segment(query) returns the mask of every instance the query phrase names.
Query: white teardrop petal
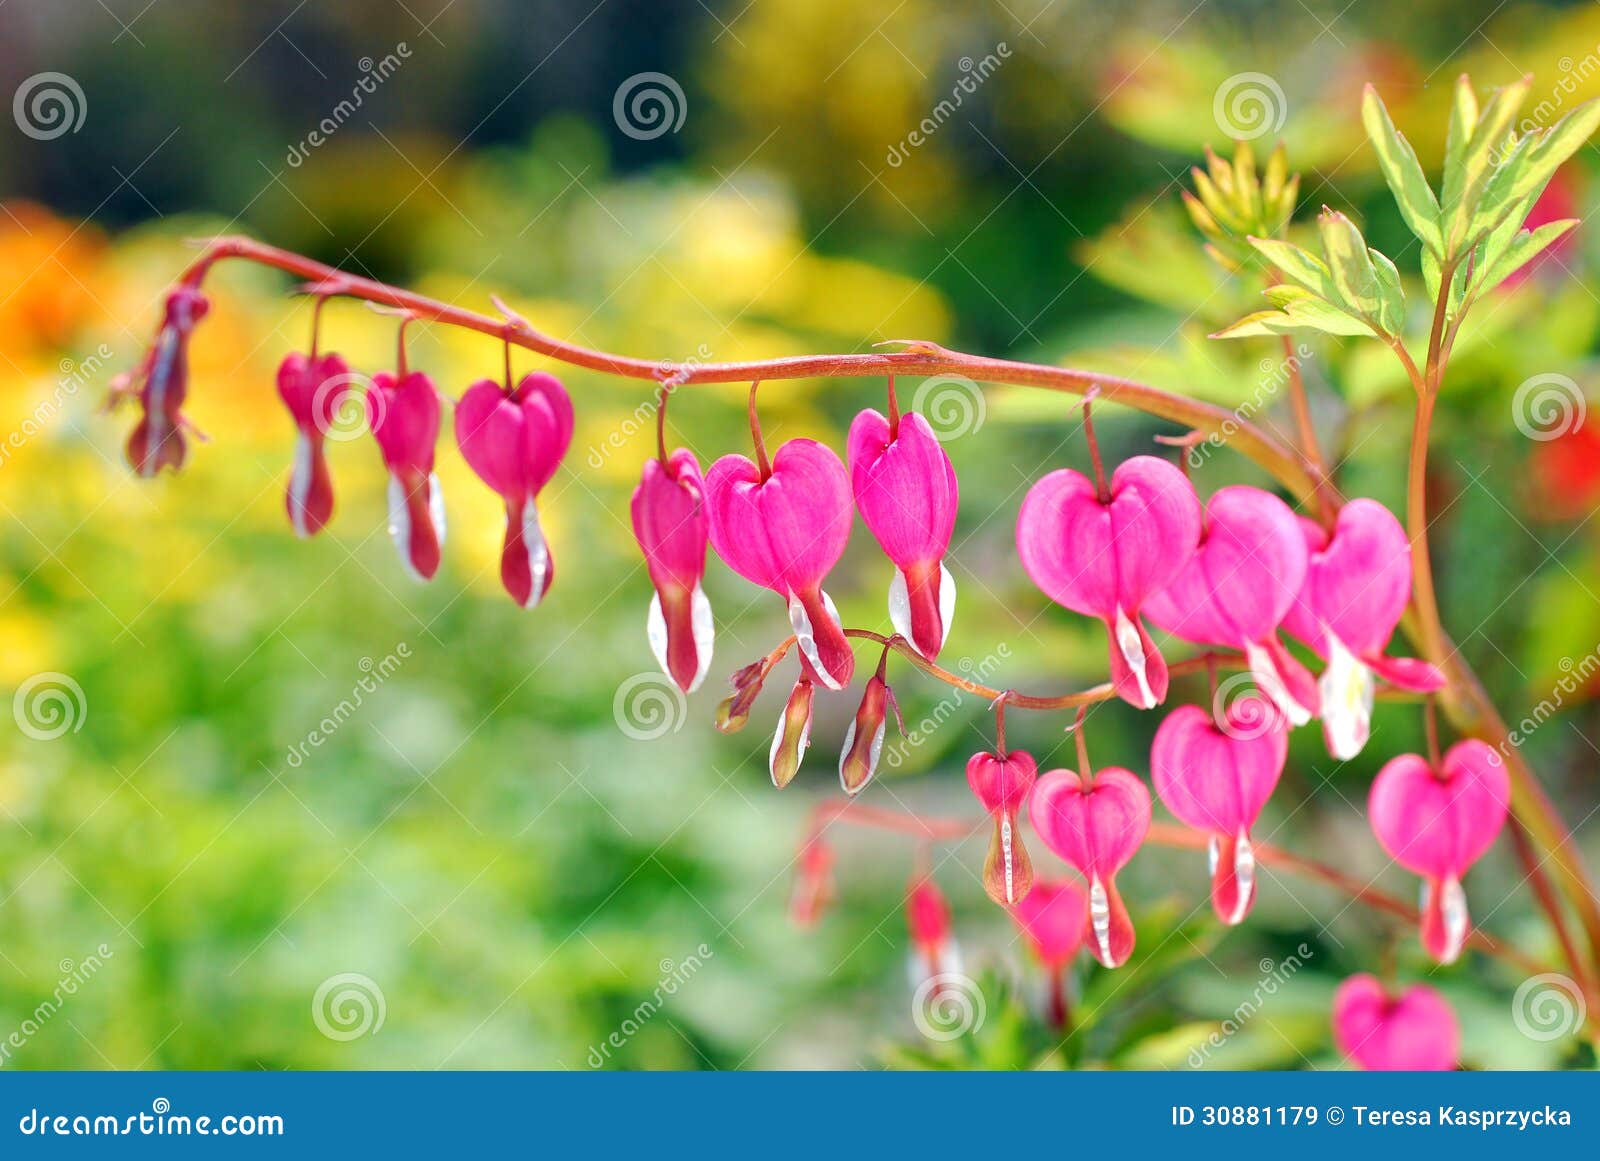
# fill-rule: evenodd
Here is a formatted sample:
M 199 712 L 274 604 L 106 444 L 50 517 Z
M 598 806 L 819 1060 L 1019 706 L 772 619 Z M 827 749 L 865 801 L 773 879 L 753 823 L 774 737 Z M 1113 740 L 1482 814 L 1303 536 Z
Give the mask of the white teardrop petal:
M 1372 670 L 1362 662 L 1324 625 L 1323 630 L 1328 656 L 1327 666 L 1318 682 L 1325 739 L 1330 755 L 1342 761 L 1353 759 L 1361 752 L 1369 737 L 1371 716 L 1375 697 L 1375 682 Z
M 1270 654 L 1259 644 L 1252 642 L 1245 646 L 1245 654 L 1252 676 L 1261 690 L 1295 727 L 1303 725 L 1310 720 L 1311 712 L 1291 695 L 1280 674 Z
M 309 538 L 312 534 L 305 522 L 305 508 L 312 483 L 312 460 L 313 456 L 311 438 L 302 431 L 296 439 L 289 483 L 289 511 L 294 533 L 301 538 Z
M 1091 925 L 1097 948 L 1097 958 L 1107 967 L 1113 966 L 1114 958 L 1110 943 L 1110 930 L 1111 914 L 1108 893 L 1096 875 L 1090 883 L 1090 911 Z
M 397 477 L 390 475 L 387 489 L 388 513 L 388 532 L 398 552 L 403 566 L 409 575 L 420 581 L 425 580 L 413 565 L 410 552 L 411 523 L 405 488 Z
M 699 688 L 706 676 L 712 663 L 715 631 L 714 620 L 711 605 L 698 580 L 691 595 L 691 621 L 696 650 L 697 666 L 695 675 L 688 692 L 692 693 Z
M 535 503 L 529 502 L 524 506 L 521 521 L 521 535 L 532 581 L 529 596 L 523 607 L 531 609 L 537 606 L 545 592 L 551 561 L 548 546 L 543 534 Z M 440 538 L 442 543 L 443 535 L 441 509 L 440 522 Z
M 1114 620 L 1114 632 L 1119 651 L 1135 677 L 1143 709 L 1153 708 L 1158 701 L 1148 681 L 1147 672 L 1147 659 L 1138 628 L 1118 605 Z
M 789 619 L 799 648 L 824 686 L 833 691 L 844 689 L 844 684 L 838 681 L 822 662 L 816 643 L 814 630 L 805 608 L 798 597 L 791 593 L 788 602 Z M 842 623 L 831 598 L 824 592 L 822 598 L 826 615 L 842 628 Z

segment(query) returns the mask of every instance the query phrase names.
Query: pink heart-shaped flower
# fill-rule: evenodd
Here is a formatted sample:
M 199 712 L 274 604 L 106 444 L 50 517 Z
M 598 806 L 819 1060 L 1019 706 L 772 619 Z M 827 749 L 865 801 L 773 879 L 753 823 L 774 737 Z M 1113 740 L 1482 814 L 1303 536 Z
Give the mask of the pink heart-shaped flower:
M 1391 997 L 1375 977 L 1364 973 L 1347 978 L 1335 992 L 1332 1015 L 1334 1038 L 1339 1050 L 1364 1070 L 1427 1071 L 1451 1071 L 1459 1065 L 1460 1033 L 1453 1010 L 1438 992 L 1424 984 L 1415 984 L 1397 997 Z
M 647 460 L 631 501 L 632 524 L 655 590 L 647 622 L 650 643 L 660 665 L 686 693 L 694 692 L 703 680 L 713 657 L 714 627 L 710 604 L 701 586 L 709 534 L 704 502 L 704 485 L 694 453 L 681 447 L 670 454 L 665 463 L 653 457 Z
M 1466 739 L 1449 748 L 1436 770 L 1420 755 L 1404 754 L 1390 760 L 1374 779 L 1369 800 L 1369 816 L 1374 833 L 1385 851 L 1404 867 L 1424 877 L 1422 935 L 1424 946 L 1439 962 L 1451 963 L 1459 954 L 1471 927 L 1460 876 L 1491 846 L 1506 821 L 1510 802 L 1510 783 L 1504 760 L 1492 747 L 1476 739 Z
M 1004 754 L 981 752 L 969 759 L 966 770 L 969 787 L 993 818 L 994 829 L 984 867 L 983 882 L 990 897 L 1003 906 L 1016 904 L 1027 897 L 1033 884 L 1032 864 L 1016 825 L 1018 813 L 1026 802 L 1036 782 L 1037 768 L 1033 756 L 1017 749 Z
M 1077 883 L 1069 879 L 1041 880 L 1035 882 L 1032 891 L 1013 908 L 1012 914 L 1033 952 L 1047 969 L 1056 970 L 1069 963 L 1083 945 L 1089 912 L 1088 896 Z

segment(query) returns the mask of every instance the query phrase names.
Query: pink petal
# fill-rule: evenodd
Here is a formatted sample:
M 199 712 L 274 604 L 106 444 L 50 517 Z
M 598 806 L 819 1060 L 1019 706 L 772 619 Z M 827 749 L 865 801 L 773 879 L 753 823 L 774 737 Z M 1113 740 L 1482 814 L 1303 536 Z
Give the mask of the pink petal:
M 829 448 L 809 439 L 794 439 L 783 445 L 773 459 L 771 477 L 761 482 L 756 465 L 742 455 L 720 457 L 707 473 L 705 485 L 711 543 L 721 558 L 745 579 L 786 596 L 817 586 L 843 553 L 853 520 L 849 480 L 843 464 Z
M 1145 837 L 1151 818 L 1151 799 L 1143 783 L 1132 772 L 1113 766 L 1098 771 L 1091 786 L 1085 788 L 1076 772 L 1060 768 L 1039 777 L 1030 800 L 1029 817 L 1041 840 L 1059 857 L 1075 866 L 1088 880 L 1098 877 L 1106 882 L 1131 859 Z
M 1339 1049 L 1356 1064 L 1368 1070 L 1453 1070 L 1458 1065 L 1460 1038 L 1456 1017 L 1448 1004 L 1434 989 L 1422 984 L 1413 985 L 1397 999 L 1390 997 L 1376 978 L 1366 973 L 1347 978 L 1335 993 L 1332 1015 L 1334 1038 Z
M 888 420 L 876 410 L 861 411 L 850 427 L 847 449 L 854 500 L 865 522 L 886 555 L 905 571 L 914 565 L 938 562 L 947 551 L 959 504 L 959 487 L 951 461 L 923 416 L 911 411 L 901 416 L 895 438 L 890 440 Z
M 1484 742 L 1468 738 L 1447 750 L 1436 773 L 1420 755 L 1403 754 L 1386 763 L 1374 780 L 1369 801 L 1370 822 L 1381 845 L 1401 866 L 1426 877 L 1443 880 L 1462 875 L 1492 844 L 1505 823 L 1510 801 L 1509 777 L 1502 757 Z

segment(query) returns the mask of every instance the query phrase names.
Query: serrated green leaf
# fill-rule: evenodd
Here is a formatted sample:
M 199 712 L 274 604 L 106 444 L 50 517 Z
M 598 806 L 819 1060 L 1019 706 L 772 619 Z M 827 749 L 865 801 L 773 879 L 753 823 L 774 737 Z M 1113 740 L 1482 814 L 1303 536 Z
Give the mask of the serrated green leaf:
M 1536 198 L 1561 164 L 1570 158 L 1600 127 L 1600 98 L 1580 105 L 1547 130 L 1524 135 L 1503 162 L 1490 182 L 1476 211 L 1465 244 L 1471 245 L 1502 223 L 1516 204 L 1530 197 Z
M 1375 318 L 1379 311 L 1379 292 L 1377 275 L 1361 232 L 1345 215 L 1324 209 L 1317 220 L 1329 271 L 1342 303 L 1364 318 Z
M 1473 216 L 1495 168 L 1493 162 L 1496 151 L 1504 145 L 1530 85 L 1530 78 L 1525 77 L 1515 83 L 1496 90 L 1482 110 L 1470 138 L 1461 151 L 1459 181 L 1453 198 L 1448 198 L 1441 208 L 1441 221 L 1444 225 L 1445 247 L 1448 254 L 1461 254 Z
M 1378 156 L 1380 166 L 1403 217 L 1414 234 L 1430 249 L 1442 254 L 1443 240 L 1439 225 L 1439 204 L 1412 147 L 1396 129 L 1384 104 L 1373 86 L 1367 85 L 1363 100 L 1363 121 Z
M 1289 334 L 1307 330 L 1342 336 L 1377 336 L 1374 328 L 1366 322 L 1338 306 L 1301 287 L 1289 284 L 1280 284 L 1267 289 L 1266 296 L 1281 309 L 1254 313 L 1214 334 L 1212 338 L 1232 338 Z
M 1332 298 L 1336 294 L 1329 269 L 1316 256 L 1294 244 L 1277 240 L 1251 237 L 1249 242 L 1270 264 L 1310 291 Z
M 1480 278 L 1474 280 L 1472 292 L 1477 296 L 1493 290 L 1519 269 L 1578 225 L 1580 220 L 1569 219 L 1545 224 L 1533 230 L 1518 230 L 1512 241 L 1488 267 Z

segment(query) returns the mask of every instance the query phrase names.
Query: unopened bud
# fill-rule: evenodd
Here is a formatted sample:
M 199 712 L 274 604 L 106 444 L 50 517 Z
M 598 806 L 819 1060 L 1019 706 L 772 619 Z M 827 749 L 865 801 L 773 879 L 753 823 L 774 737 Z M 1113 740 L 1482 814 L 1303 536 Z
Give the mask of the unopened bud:
M 780 789 L 784 788 L 797 773 L 805 751 L 809 744 L 814 688 L 813 682 L 808 678 L 802 677 L 796 682 L 786 703 L 775 733 L 769 757 L 769 765 L 773 784 Z
M 880 673 L 868 680 L 861 703 L 846 735 L 839 763 L 840 782 L 845 794 L 852 796 L 858 794 L 872 778 L 877 768 L 885 735 L 887 711 L 892 701 L 892 692 Z

